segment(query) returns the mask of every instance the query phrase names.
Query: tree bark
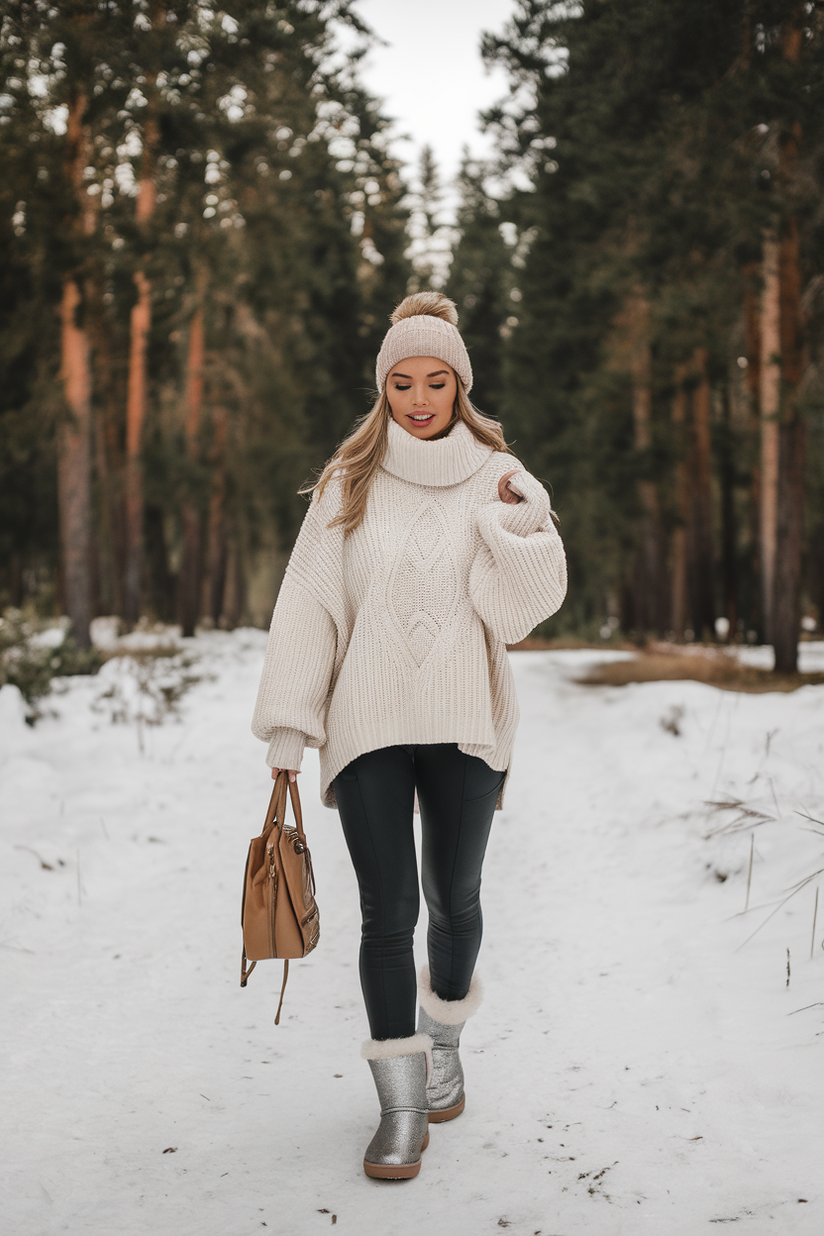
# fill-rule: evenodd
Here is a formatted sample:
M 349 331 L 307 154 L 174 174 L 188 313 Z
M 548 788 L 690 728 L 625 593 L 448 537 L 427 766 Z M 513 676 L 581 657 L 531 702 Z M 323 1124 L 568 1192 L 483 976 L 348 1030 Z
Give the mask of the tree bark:
M 711 417 L 710 388 L 707 367 L 707 348 L 700 347 L 695 349 L 693 356 L 695 383 L 692 396 L 691 454 L 689 488 L 688 560 L 689 566 L 690 621 L 696 638 L 713 637 L 715 616 L 711 452 Z
M 677 522 L 672 535 L 671 558 L 672 593 L 671 614 L 671 624 L 677 639 L 684 639 L 687 622 L 688 588 L 687 567 L 687 527 L 689 520 L 689 501 L 687 419 L 688 396 L 685 384 L 688 366 L 680 364 L 675 366 L 674 377 L 675 387 L 672 405 L 672 420 L 676 438 L 677 460 L 675 467 L 675 495 Z
M 59 424 L 57 438 L 61 560 L 66 612 L 71 620 L 73 636 L 81 648 L 89 648 L 92 611 L 92 585 L 91 564 L 92 542 L 91 485 L 91 390 L 90 353 L 86 331 L 77 323 L 82 294 L 74 278 L 64 282 L 61 309 L 61 374 L 69 413 Z
M 227 557 L 226 586 L 223 611 L 224 621 L 229 629 L 235 628 L 243 619 L 246 607 L 246 577 L 239 536 L 235 535 L 227 544 Z
M 806 435 L 797 400 L 799 384 L 807 362 L 801 297 L 802 287 L 799 236 L 796 218 L 791 213 L 783 224 L 777 258 L 781 375 L 777 489 L 776 549 L 773 606 L 773 641 L 776 673 L 791 673 L 797 670 L 800 619 L 805 496 L 804 483 Z M 782 45 L 783 58 L 791 64 L 799 62 L 806 5 L 795 0 L 784 22 Z M 799 155 L 802 133 L 800 121 L 796 119 L 782 139 L 779 152 L 780 184 L 791 190 Z
M 804 525 L 805 426 L 797 407 L 797 390 L 804 366 L 802 338 L 801 279 L 798 231 L 795 219 L 790 219 L 781 240 L 779 270 L 781 313 L 781 363 L 783 383 L 783 402 L 779 435 L 779 462 L 777 483 L 776 564 L 774 587 L 773 636 L 776 672 L 791 673 L 796 671 L 801 608 L 802 556 Z
M 724 612 L 729 624 L 729 637 L 733 638 L 737 629 L 738 615 L 738 573 L 737 524 L 735 506 L 735 459 L 730 392 L 728 385 L 722 390 L 722 423 L 720 447 L 720 467 L 722 546 L 722 571 Z
M 68 415 L 58 424 L 57 442 L 61 561 L 60 572 L 66 610 L 71 621 L 74 638 L 82 648 L 90 645 L 90 624 L 92 616 L 92 519 L 91 483 L 92 388 L 89 339 L 83 316 L 82 276 L 76 269 L 64 277 L 61 301 L 61 375 Z M 84 170 L 89 161 L 89 137 L 84 123 L 87 104 L 86 95 L 79 90 L 70 102 L 66 133 L 66 175 L 73 188 L 78 214 L 70 226 L 78 250 L 94 230 L 96 221 L 93 201 L 84 190 Z M 78 255 L 78 267 L 83 258 Z
M 744 332 L 747 365 L 743 384 L 747 405 L 749 430 L 754 447 L 760 445 L 760 389 L 761 367 L 760 299 L 761 263 L 748 264 L 744 271 L 745 286 L 744 299 Z M 747 620 L 749 629 L 758 630 L 762 622 L 762 595 L 760 538 L 761 478 L 759 451 L 755 449 L 751 475 L 748 525 L 750 545 L 753 588 Z
M 142 443 L 146 411 L 146 356 L 151 320 L 151 288 L 145 273 L 139 269 L 134 277 L 138 295 L 131 312 L 130 325 L 130 348 L 126 424 L 126 489 L 125 512 L 126 536 L 125 571 L 123 590 L 125 620 L 132 627 L 140 617 L 143 544 L 143 505 Z
M 142 599 L 144 498 L 143 489 L 142 450 L 147 406 L 147 352 L 151 323 L 151 286 L 144 261 L 133 274 L 137 297 L 131 312 L 126 428 L 125 570 L 123 591 L 125 620 L 131 626 L 139 619 Z M 158 140 L 156 76 L 147 80 L 148 105 L 143 130 L 142 168 L 136 207 L 136 219 L 139 231 L 145 235 L 153 215 L 156 201 L 155 164 Z M 152 13 L 152 25 L 165 22 L 165 11 L 155 8 Z
M 636 564 L 634 609 L 635 623 L 641 630 L 664 634 L 668 617 L 668 603 L 666 583 L 666 548 L 657 489 L 654 480 L 644 478 L 639 481 L 639 495 L 643 516 L 640 545 Z M 636 295 L 630 305 L 629 320 L 631 333 L 630 364 L 635 450 L 647 456 L 652 446 L 652 355 L 649 337 L 649 304 L 642 295 Z
M 122 485 L 122 450 L 119 440 L 119 417 L 122 410 L 121 392 L 115 379 L 116 367 L 109 326 L 103 306 L 102 295 L 105 274 L 99 259 L 94 262 L 88 281 L 86 305 L 92 354 L 94 400 L 94 460 L 98 493 L 96 526 L 97 559 L 100 563 L 100 601 L 107 614 L 123 614 L 124 534 L 124 519 Z
M 760 407 L 759 528 L 759 575 L 761 586 L 761 621 L 762 639 L 771 644 L 774 637 L 773 611 L 775 590 L 779 455 L 779 417 L 781 397 L 781 327 L 779 261 L 779 242 L 775 232 L 765 232 L 763 242 L 762 285 L 760 325 L 761 340 L 759 397 Z
M 186 498 L 183 505 L 183 545 L 180 584 L 180 613 L 183 636 L 188 637 L 194 636 L 199 614 L 200 580 L 200 512 L 194 477 L 199 461 L 200 441 L 203 407 L 204 325 L 203 295 L 204 279 L 198 276 L 198 301 L 190 324 L 187 355 L 185 443 L 190 470 Z
M 227 543 L 225 522 L 226 468 L 226 451 L 228 432 L 228 408 L 222 403 L 214 408 L 213 471 L 213 486 L 210 499 L 208 545 L 209 611 L 215 626 L 222 625 L 227 574 Z

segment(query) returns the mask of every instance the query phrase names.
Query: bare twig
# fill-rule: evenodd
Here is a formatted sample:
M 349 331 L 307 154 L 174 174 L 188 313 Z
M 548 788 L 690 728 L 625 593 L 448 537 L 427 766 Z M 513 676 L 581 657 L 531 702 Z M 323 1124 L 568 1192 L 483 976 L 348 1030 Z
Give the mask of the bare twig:
M 817 917 L 819 897 L 819 889 L 817 885 L 815 896 L 814 910 L 812 930 L 811 940 L 810 959 L 812 960 L 814 955 L 815 939 L 816 933 Z
M 773 916 L 797 894 L 801 889 L 824 873 L 824 867 L 810 875 L 793 887 L 786 897 L 781 900 L 767 917 L 736 950 L 736 952 L 743 948 L 770 920 Z
M 781 817 L 781 813 L 776 794 L 772 778 L 768 778 L 768 782 L 772 794 L 773 800 L 775 804 L 777 817 Z
M 744 911 L 746 913 L 749 907 L 752 874 L 754 854 L 754 833 L 751 833 L 751 843 L 749 861 L 747 883 L 745 904 Z
M 803 1006 L 802 1008 L 796 1010 L 792 1010 L 788 1015 L 794 1015 L 802 1011 L 806 1011 L 812 1008 L 824 1006 L 824 1001 L 819 1001 L 807 1006 Z
M 718 813 L 729 811 L 738 811 L 737 817 L 729 823 L 710 829 L 705 835 L 705 839 L 709 839 L 715 836 L 743 831 L 747 828 L 754 827 L 766 822 L 774 822 L 775 818 L 759 810 L 746 806 L 742 800 L 734 799 L 725 800 L 705 800 L 705 806 L 711 808 L 713 812 Z

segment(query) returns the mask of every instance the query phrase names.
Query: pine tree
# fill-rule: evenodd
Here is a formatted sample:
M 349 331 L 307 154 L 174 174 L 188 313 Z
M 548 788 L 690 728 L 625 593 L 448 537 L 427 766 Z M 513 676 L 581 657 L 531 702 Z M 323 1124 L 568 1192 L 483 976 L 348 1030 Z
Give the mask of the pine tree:
M 504 353 L 506 416 L 518 419 L 531 446 L 574 492 L 568 507 L 572 579 L 570 615 L 580 624 L 622 596 L 625 624 L 660 630 L 667 619 L 664 597 L 671 595 L 670 623 L 706 634 L 720 601 L 737 616 L 732 530 L 752 527 L 752 519 L 735 519 L 735 506 L 759 494 L 762 592 L 782 607 L 787 656 L 794 665 L 800 587 L 802 418 L 798 393 L 809 373 L 811 322 L 800 325 L 803 291 L 816 277 L 814 220 L 820 128 L 821 15 L 809 7 L 731 0 L 677 7 L 657 0 L 582 3 L 575 10 L 524 0 L 504 34 L 484 41 L 487 58 L 506 67 L 512 83 L 511 98 L 488 115 L 504 164 L 531 183 L 501 204 L 528 250 L 519 323 Z M 750 461 L 751 417 L 736 422 L 723 411 L 760 397 L 764 450 L 756 488 L 735 460 Z M 735 360 L 743 346 L 754 377 L 743 396 Z M 635 339 L 636 304 L 644 304 L 645 340 Z M 672 592 L 661 559 L 668 540 Z M 726 529 L 722 554 L 713 545 L 717 527 Z M 753 266 L 767 269 L 762 291 Z M 753 356 L 753 322 L 761 341 Z
M 32 568 L 54 569 L 54 520 L 44 500 L 31 520 L 29 492 L 54 494 L 55 390 L 59 389 L 58 309 L 66 280 L 75 279 L 82 304 L 63 321 L 82 334 L 87 367 L 84 442 L 92 448 L 93 549 L 81 555 L 96 583 L 97 603 L 170 620 L 180 613 L 188 631 L 205 611 L 224 624 L 264 615 L 277 581 L 277 566 L 304 510 L 296 487 L 326 457 L 366 404 L 385 310 L 410 277 L 399 164 L 387 152 L 387 123 L 358 80 L 359 50 L 338 56 L 331 21 L 349 21 L 363 40 L 369 34 L 346 1 L 334 8 L 309 0 L 276 8 L 246 0 L 226 14 L 197 3 L 154 5 L 134 21 L 132 6 L 63 5 L 60 22 L 83 24 L 83 40 L 57 43 L 38 5 L 17 5 L 3 24 L 0 47 L 13 101 L 0 121 L 0 148 L 10 175 L 0 192 L 10 242 L 0 282 L 11 294 L 17 333 L 7 334 L 0 399 L 3 442 L 25 441 L 30 478 L 2 496 L 14 512 L 3 584 L 13 599 L 44 591 Z M 59 121 L 73 79 L 89 102 L 82 118 L 83 158 L 67 161 L 67 135 Z M 28 90 L 29 65 L 38 77 L 38 91 Z M 95 227 L 83 230 L 84 210 Z
M 504 342 L 518 323 L 517 314 L 521 295 L 512 261 L 512 254 L 501 232 L 501 217 L 498 205 L 485 186 L 491 169 L 472 161 L 465 152 L 458 179 L 460 196 L 456 220 L 457 241 L 454 246 L 448 281 L 444 290 L 458 305 L 461 331 L 472 361 L 474 380 L 473 397 L 487 414 L 500 416 L 502 400 L 502 363 Z

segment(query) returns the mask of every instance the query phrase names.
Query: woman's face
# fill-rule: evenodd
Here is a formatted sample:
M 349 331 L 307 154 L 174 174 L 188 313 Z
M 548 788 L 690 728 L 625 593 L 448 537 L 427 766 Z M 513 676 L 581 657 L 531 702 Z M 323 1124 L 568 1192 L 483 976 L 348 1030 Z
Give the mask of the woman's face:
M 447 428 L 452 419 L 457 390 L 457 380 L 453 369 L 444 362 L 432 357 L 415 357 L 405 359 L 394 366 L 387 377 L 386 389 L 393 420 L 414 436 L 421 439 L 433 438 Z

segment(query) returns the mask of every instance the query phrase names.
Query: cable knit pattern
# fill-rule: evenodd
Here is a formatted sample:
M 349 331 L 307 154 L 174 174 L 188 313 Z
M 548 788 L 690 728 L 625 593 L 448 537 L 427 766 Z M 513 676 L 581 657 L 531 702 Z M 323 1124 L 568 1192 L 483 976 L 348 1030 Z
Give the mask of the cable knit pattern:
M 514 478 L 525 499 L 515 506 L 503 503 L 496 492 L 500 477 L 518 465 L 513 457 L 482 446 L 462 422 L 447 437 L 431 442 L 419 440 L 391 420 L 386 457 L 372 484 L 364 522 L 348 537 L 328 524 L 340 508 L 340 486 L 331 481 L 321 500 L 313 499 L 292 553 L 274 611 L 252 728 L 268 745 L 267 762 L 272 767 L 300 768 L 303 746 L 320 748 L 322 801 L 334 807 L 333 779 L 358 755 L 390 745 L 451 742 L 500 771 L 508 771 L 519 714 L 505 643 L 517 641 L 560 607 L 566 592 L 566 560 L 543 485 L 523 470 Z

